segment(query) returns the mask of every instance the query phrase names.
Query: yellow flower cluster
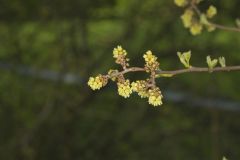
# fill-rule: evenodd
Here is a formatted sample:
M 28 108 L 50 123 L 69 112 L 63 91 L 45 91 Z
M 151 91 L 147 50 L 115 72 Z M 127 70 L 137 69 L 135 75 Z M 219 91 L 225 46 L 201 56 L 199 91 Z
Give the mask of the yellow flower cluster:
M 147 98 L 148 96 L 148 100 L 149 104 L 154 105 L 152 106 L 157 106 L 162 105 L 162 99 L 163 97 L 159 88 L 157 87 L 156 87 L 152 89 L 148 89 L 148 85 L 147 81 L 142 80 L 140 81 L 132 82 L 132 91 L 137 92 L 140 97 L 143 98 Z
M 194 11 L 190 9 L 186 9 L 184 13 L 181 17 L 183 24 L 185 28 L 190 28 L 190 31 L 192 35 L 197 35 L 201 33 L 202 32 L 202 28 L 203 28 L 201 23 L 200 23 L 195 19 L 194 18 Z
M 146 70 L 147 72 L 154 71 L 158 69 L 159 69 L 159 63 L 157 61 L 157 57 L 154 55 L 153 55 L 151 51 L 147 51 L 143 56 L 144 59 L 146 64 L 145 65 Z
M 118 47 L 114 48 L 113 53 L 113 57 L 115 58 L 119 58 L 120 56 L 124 56 L 124 58 L 127 54 L 126 50 L 125 50 L 120 46 L 116 46 Z
M 150 89 L 149 92 L 149 96 L 148 100 L 149 104 L 154 105 L 152 106 L 157 106 L 162 105 L 162 99 L 163 97 L 159 88 L 157 87 L 153 89 Z
M 174 0 L 175 4 L 180 7 L 183 7 L 187 5 L 187 0 Z
M 153 55 L 151 51 L 147 51 L 146 54 L 143 55 L 143 57 L 146 63 L 151 64 L 156 62 L 157 58 L 157 57 Z
M 104 76 L 100 75 L 96 76 L 98 77 L 90 77 L 88 83 L 88 84 L 91 88 L 93 90 L 97 90 L 98 88 L 98 90 L 107 84 L 107 80 Z
M 183 23 L 185 28 L 189 28 L 192 24 L 192 19 L 194 14 L 193 10 L 189 9 L 186 9 L 184 13 L 181 17 Z
M 212 18 L 213 17 L 217 14 L 217 10 L 215 6 L 212 5 L 210 6 L 209 7 L 206 14 L 208 18 Z
M 195 23 L 190 27 L 190 31 L 192 35 L 196 35 L 201 34 L 203 27 L 201 23 Z
M 120 46 L 116 46 L 118 47 L 114 48 L 113 53 L 113 57 L 117 59 L 114 61 L 118 64 L 120 64 L 124 69 L 128 68 L 126 67 L 130 65 L 127 63 L 129 60 L 130 59 L 126 58 L 127 53 L 126 50 L 125 50 Z
M 190 33 L 193 35 L 198 35 L 202 32 L 204 25 L 209 32 L 215 30 L 215 27 L 209 23 L 208 18 L 212 18 L 213 17 L 217 14 L 217 10 L 215 6 L 211 5 L 206 12 L 207 13 L 202 13 L 199 11 L 196 15 L 194 10 L 188 2 L 187 0 L 175 0 L 175 4 L 180 7 L 185 7 L 188 3 L 190 7 L 186 7 L 185 11 L 184 12 L 181 16 L 182 21 L 185 28 L 189 28 Z M 196 0 L 191 2 L 196 5 L 197 8 L 197 4 L 201 2 L 201 0 Z
M 118 91 L 119 95 L 124 97 L 125 98 L 131 97 L 130 96 L 130 95 L 132 92 L 132 90 L 130 86 L 130 82 L 131 81 L 127 80 L 123 82 L 119 82 L 117 83 L 118 87 Z
M 124 74 L 135 70 L 137 67 L 128 68 L 126 67 L 130 64 L 127 63 L 128 59 L 126 57 L 127 53 L 121 46 L 117 46 L 113 51 L 113 57 L 117 59 L 114 61 L 118 64 L 122 65 L 123 69 L 124 70 L 118 71 L 119 70 L 110 69 L 107 74 L 108 75 L 103 75 L 99 74 L 98 76 L 94 77 L 90 77 L 88 83 L 92 90 L 98 90 L 104 86 L 108 83 L 108 80 L 116 81 L 118 89 L 118 94 L 123 97 L 127 98 L 131 96 L 132 92 L 137 92 L 138 95 L 142 98 L 148 98 L 149 105 L 150 104 L 154 106 L 157 106 L 162 104 L 162 97 L 160 89 L 155 86 L 156 70 L 159 69 L 159 63 L 157 62 L 157 58 L 151 51 L 147 51 L 143 56 L 143 57 L 145 61 L 145 67 L 140 69 L 143 71 L 150 72 L 151 72 L 150 79 L 142 80 L 138 80 L 135 82 L 130 83 L 130 80 L 126 79 L 125 80 Z
M 137 92 L 138 94 L 141 98 L 145 98 L 148 97 L 148 92 L 147 90 L 148 86 L 147 88 L 148 83 L 146 81 L 142 80 L 137 80 L 139 81 L 133 82 L 131 84 L 132 91 Z

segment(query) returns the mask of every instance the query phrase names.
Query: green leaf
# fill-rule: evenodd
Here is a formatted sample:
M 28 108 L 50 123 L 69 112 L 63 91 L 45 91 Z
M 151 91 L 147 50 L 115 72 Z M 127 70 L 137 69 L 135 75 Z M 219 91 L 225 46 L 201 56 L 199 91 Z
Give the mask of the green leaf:
M 228 159 L 224 156 L 222 160 L 226 160 Z
M 186 61 L 189 63 L 191 56 L 191 51 L 187 51 L 189 52 L 184 52 L 183 55 Z
M 174 75 L 172 74 L 158 74 L 157 73 L 156 78 L 161 77 L 172 77 Z
M 186 68 L 190 68 L 191 67 L 190 62 L 191 55 L 191 51 L 187 51 L 189 52 L 182 52 L 184 53 L 178 52 L 177 51 L 178 58 L 179 56 L 180 61 Z
M 226 62 L 224 57 L 219 57 L 219 62 L 221 66 L 222 67 L 226 67 Z
M 236 19 L 236 24 L 239 29 L 240 27 L 240 19 Z
M 206 61 L 208 65 L 209 69 L 212 69 L 217 65 L 218 61 L 217 59 L 213 59 L 212 61 L 210 56 L 207 56 Z

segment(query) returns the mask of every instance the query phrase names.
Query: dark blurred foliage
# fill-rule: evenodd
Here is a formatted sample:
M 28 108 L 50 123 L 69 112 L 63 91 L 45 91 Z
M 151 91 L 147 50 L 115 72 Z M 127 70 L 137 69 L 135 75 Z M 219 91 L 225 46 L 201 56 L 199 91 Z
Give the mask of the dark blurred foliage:
M 177 51 L 192 50 L 192 64 L 198 66 L 205 65 L 205 57 L 210 54 L 214 57 L 223 56 L 227 59 L 227 64 L 235 65 L 240 64 L 240 34 L 218 30 L 211 33 L 205 32 L 199 36 L 193 37 L 183 26 L 179 17 L 183 11 L 175 6 L 173 1 L 165 0 L 53 0 L 0 0 L 0 64 L 10 64 L 14 67 L 9 70 L 1 69 L 0 84 L 0 159 L 7 160 L 19 159 L 30 160 L 37 159 L 52 160 L 56 159 L 63 160 L 96 160 L 101 159 L 150 160 L 165 159 L 174 160 L 187 159 L 196 160 L 219 159 L 224 155 L 232 160 L 240 158 L 240 113 L 225 110 L 209 109 L 164 100 L 163 106 L 156 108 L 150 107 L 146 101 L 134 95 L 129 99 L 124 99 L 118 96 L 115 85 L 112 83 L 100 91 L 92 92 L 85 83 L 89 76 L 107 72 L 111 68 L 119 68 L 113 63 L 112 48 L 119 44 L 126 48 L 131 59 L 131 64 L 138 66 L 143 65 L 142 54 L 150 48 L 159 58 L 162 69 L 174 69 L 182 67 L 176 55 Z M 212 98 L 218 98 L 239 101 L 240 97 L 240 75 L 237 71 L 232 73 L 200 74 L 187 74 L 168 79 L 159 79 L 158 83 L 163 92 L 169 89 L 191 93 L 196 96 Z M 25 66 L 40 70 L 44 69 L 61 73 L 72 73 L 80 76 L 82 80 L 78 85 L 65 84 L 61 80 L 53 81 L 20 74 L 15 70 L 20 66 Z M 215 0 L 203 2 L 200 7 L 205 10 L 210 3 L 216 5 L 219 11 L 216 21 L 223 24 L 234 25 L 235 18 L 239 17 L 240 1 Z M 130 74 L 131 78 L 145 78 L 140 74 L 134 75 Z

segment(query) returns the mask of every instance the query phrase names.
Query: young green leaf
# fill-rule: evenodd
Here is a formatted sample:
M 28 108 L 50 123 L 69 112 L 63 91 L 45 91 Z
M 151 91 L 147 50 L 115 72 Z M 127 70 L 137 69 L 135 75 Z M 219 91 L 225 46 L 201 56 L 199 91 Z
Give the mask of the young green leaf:
M 240 27 L 240 19 L 236 19 L 236 24 L 239 29 Z
M 209 69 L 212 69 L 217 65 L 218 61 L 217 59 L 213 59 L 212 61 L 210 56 L 207 56 L 206 61 L 208 65 Z
M 222 67 L 226 67 L 226 62 L 224 57 L 219 57 L 219 62 L 221 66 Z
M 171 77 L 174 75 L 172 74 L 158 74 L 157 73 L 156 78 L 163 77 L 168 77 L 166 78 Z
M 226 160 L 228 159 L 224 156 L 222 160 Z
M 191 67 L 190 62 L 191 55 L 191 51 L 187 51 L 189 52 L 182 52 L 184 53 L 178 52 L 177 51 L 178 58 L 179 56 L 180 61 L 186 68 L 190 68 Z

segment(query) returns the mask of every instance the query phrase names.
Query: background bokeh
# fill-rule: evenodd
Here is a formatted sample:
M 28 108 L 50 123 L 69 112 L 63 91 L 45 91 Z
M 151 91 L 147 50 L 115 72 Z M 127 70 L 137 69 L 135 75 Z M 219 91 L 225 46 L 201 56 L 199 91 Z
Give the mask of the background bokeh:
M 132 65 L 137 66 L 143 65 L 142 53 L 150 49 L 158 56 L 162 69 L 170 70 L 182 67 L 176 55 L 176 51 L 183 51 L 192 50 L 192 64 L 198 66 L 204 66 L 207 54 L 213 57 L 225 56 L 227 64 L 235 65 L 240 64 L 240 33 L 217 30 L 211 33 L 205 32 L 198 36 L 193 36 L 184 28 L 180 19 L 183 10 L 175 6 L 172 0 L 40 0 L 0 0 L 0 146 L 0 159 L 7 160 L 100 160 L 157 160 L 161 159 L 176 160 L 218 160 L 225 156 L 232 160 L 240 159 L 240 72 L 206 74 L 204 73 L 179 75 L 175 77 L 158 79 L 158 83 L 164 95 L 164 104 L 160 107 L 155 108 L 149 105 L 145 99 L 141 99 L 135 95 L 128 99 L 118 96 L 115 84 L 111 83 L 100 91 L 92 92 L 86 84 L 89 76 L 107 72 L 111 68 L 119 68 L 114 62 L 112 55 L 112 49 L 117 45 L 122 45 L 128 52 Z M 208 5 L 213 4 L 218 8 L 218 15 L 213 21 L 233 27 L 235 18 L 240 17 L 240 1 L 234 0 L 213 0 L 204 2 L 199 6 L 203 10 L 207 9 Z M 147 78 L 144 74 L 128 74 L 131 79 Z

